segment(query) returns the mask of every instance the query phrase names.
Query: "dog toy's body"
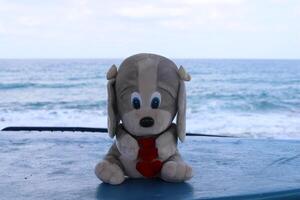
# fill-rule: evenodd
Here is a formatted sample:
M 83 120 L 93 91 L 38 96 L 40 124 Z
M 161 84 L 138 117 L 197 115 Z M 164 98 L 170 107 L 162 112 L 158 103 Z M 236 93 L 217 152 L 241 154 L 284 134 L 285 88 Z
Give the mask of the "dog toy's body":
M 189 76 L 182 67 L 178 70 L 175 64 L 167 58 L 152 54 L 139 54 L 128 58 L 123 62 L 118 70 L 113 65 L 107 74 L 108 84 L 108 110 L 109 116 L 108 121 L 110 137 L 116 136 L 116 141 L 112 146 L 102 162 L 96 166 L 95 172 L 99 179 L 110 184 L 119 184 L 123 182 L 126 176 L 134 178 L 139 178 L 144 177 L 148 178 L 155 177 L 160 177 L 165 180 L 175 182 L 187 180 L 192 177 L 192 169 L 182 160 L 177 148 L 177 136 L 183 142 L 185 135 L 185 93 L 184 80 L 190 80 Z M 172 125 L 172 122 L 177 112 L 177 123 Z

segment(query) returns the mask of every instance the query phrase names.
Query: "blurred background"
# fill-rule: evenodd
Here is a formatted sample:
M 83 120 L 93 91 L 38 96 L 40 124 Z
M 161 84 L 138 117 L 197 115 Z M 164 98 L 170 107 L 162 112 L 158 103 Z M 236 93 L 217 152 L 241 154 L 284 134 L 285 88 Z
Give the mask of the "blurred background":
M 187 114 L 187 131 L 208 134 L 236 135 L 245 137 L 260 138 L 300 139 L 300 22 L 300 0 L 268 0 L 264 1 L 252 0 L 182 0 L 138 1 L 117 0 L 113 1 L 79 0 L 42 1 L 32 0 L 16 1 L 0 0 L 0 127 L 20 125 L 79 126 L 106 127 L 106 84 L 105 73 L 112 64 L 119 65 L 123 59 L 133 54 L 144 52 L 160 54 L 173 59 L 178 65 L 182 65 L 192 74 L 192 81 L 187 84 L 188 105 Z

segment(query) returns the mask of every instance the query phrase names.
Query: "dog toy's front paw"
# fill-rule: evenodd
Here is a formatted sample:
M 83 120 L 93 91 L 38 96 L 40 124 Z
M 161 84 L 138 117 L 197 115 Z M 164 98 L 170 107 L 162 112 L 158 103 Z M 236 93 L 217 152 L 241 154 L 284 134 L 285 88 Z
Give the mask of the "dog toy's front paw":
M 107 183 L 114 185 L 120 184 L 126 179 L 122 170 L 117 164 L 111 163 L 105 160 L 96 165 L 95 169 L 95 173 L 98 178 L 104 182 Z
M 131 160 L 135 160 L 137 158 L 139 149 L 139 146 L 136 140 L 131 136 L 127 134 L 125 134 L 119 139 L 117 139 L 117 146 L 122 155 L 126 157 Z
M 192 169 L 190 166 L 183 162 L 167 161 L 163 166 L 161 172 L 161 178 L 166 181 L 171 182 L 179 182 L 189 180 L 191 177 L 192 179 Z

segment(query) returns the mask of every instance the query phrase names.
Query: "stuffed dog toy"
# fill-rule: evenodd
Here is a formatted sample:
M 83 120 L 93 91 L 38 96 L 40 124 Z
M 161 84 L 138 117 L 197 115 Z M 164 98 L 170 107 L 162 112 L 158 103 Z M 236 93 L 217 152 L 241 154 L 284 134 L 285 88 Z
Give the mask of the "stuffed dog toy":
M 137 178 L 146 177 L 146 178 L 159 177 L 166 181 L 173 182 L 179 182 L 187 180 L 192 177 L 192 168 L 183 161 L 177 149 L 177 137 L 183 143 L 185 136 L 185 128 L 186 96 L 184 81 L 188 81 L 191 79 L 182 66 L 178 69 L 176 65 L 170 60 L 164 57 L 153 54 L 138 54 L 125 59 L 120 66 L 118 70 L 114 64 L 107 73 L 108 87 L 108 131 L 111 138 L 116 136 L 116 140 L 113 144 L 102 162 L 96 165 L 95 170 L 96 176 L 105 183 L 116 184 L 120 184 L 125 180 L 125 176 L 133 178 Z M 177 118 L 176 125 L 172 122 L 177 113 Z

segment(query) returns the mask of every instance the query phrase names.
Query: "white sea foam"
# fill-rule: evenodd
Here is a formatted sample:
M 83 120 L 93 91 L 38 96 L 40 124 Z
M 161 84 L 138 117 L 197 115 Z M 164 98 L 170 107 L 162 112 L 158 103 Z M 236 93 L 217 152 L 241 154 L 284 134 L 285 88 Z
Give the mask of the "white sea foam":
M 107 127 L 107 117 L 100 114 L 100 112 L 92 111 L 84 111 L 84 112 L 68 110 L 64 110 L 50 111 L 50 112 L 42 110 L 32 110 L 24 112 L 20 112 L 0 113 L 0 129 L 10 126 L 71 126 L 94 127 Z
M 213 114 L 202 114 L 192 115 L 188 116 L 187 121 L 187 132 L 210 134 L 225 135 L 241 137 L 254 138 L 286 139 L 300 139 L 300 125 L 299 121 L 300 117 L 300 113 L 296 114 L 289 115 L 279 114 L 248 114 L 226 113 L 219 113 Z

